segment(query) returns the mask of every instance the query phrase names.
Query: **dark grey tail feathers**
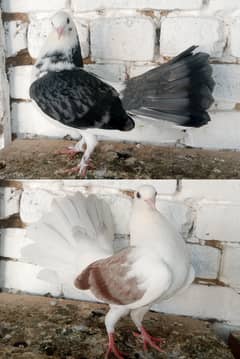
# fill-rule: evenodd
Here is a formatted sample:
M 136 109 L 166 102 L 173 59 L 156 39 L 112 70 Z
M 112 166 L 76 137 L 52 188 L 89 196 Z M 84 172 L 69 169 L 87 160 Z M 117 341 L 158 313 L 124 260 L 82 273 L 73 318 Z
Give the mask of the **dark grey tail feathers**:
M 212 75 L 212 68 L 209 62 L 209 55 L 203 52 L 193 53 L 197 46 L 191 46 L 191 47 L 175 57 L 167 63 L 151 70 L 139 76 L 129 80 L 123 93 L 123 104 L 125 109 L 134 114 L 140 115 L 173 122 L 181 126 L 201 127 L 211 119 L 207 112 L 214 100 L 212 94 L 215 84 Z

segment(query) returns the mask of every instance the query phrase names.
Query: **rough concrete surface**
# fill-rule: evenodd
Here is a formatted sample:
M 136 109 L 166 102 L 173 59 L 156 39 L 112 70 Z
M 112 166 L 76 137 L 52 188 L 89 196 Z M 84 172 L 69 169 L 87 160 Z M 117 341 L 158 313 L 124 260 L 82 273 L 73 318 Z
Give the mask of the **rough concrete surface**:
M 230 151 L 218 151 L 186 148 L 164 147 L 134 144 L 128 144 L 109 142 L 100 142 L 92 155 L 94 169 L 89 169 L 87 177 L 95 179 L 146 179 L 189 178 L 196 179 L 200 178 L 209 179 L 217 179 L 240 178 L 240 152 Z M 10 145 L 0 152 L 0 179 L 10 179 L 69 178 L 76 178 L 76 175 L 67 174 L 62 172 L 62 169 L 70 168 L 75 166 L 80 162 L 81 155 L 77 155 L 74 159 L 70 159 L 65 155 L 57 155 L 55 152 L 76 143 L 68 140 L 28 139 L 23 140 L 16 140 Z
M 107 310 L 107 305 L 93 303 L 24 295 L 0 293 L 0 359 L 45 359 L 49 358 L 64 359 L 97 359 L 104 358 L 107 346 L 107 338 L 104 323 L 104 317 Z M 127 352 L 127 358 L 132 359 L 141 358 L 156 359 L 154 358 L 173 359 L 229 359 L 233 357 L 229 349 L 214 333 L 210 322 L 184 317 L 149 312 L 145 318 L 144 324 L 151 334 L 165 338 L 167 343 L 163 345 L 164 353 L 159 353 L 154 348 L 145 353 L 140 339 L 134 337 L 131 333 L 135 328 L 129 318 L 122 319 L 117 326 L 116 340 L 120 350 Z

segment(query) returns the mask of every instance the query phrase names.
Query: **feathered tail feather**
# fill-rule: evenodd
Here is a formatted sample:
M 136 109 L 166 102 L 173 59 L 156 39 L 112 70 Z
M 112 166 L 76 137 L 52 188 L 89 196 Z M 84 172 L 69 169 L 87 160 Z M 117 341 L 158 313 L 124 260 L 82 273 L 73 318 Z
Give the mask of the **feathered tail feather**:
M 102 200 L 93 195 L 86 197 L 79 193 L 72 195 L 68 195 L 63 198 L 54 199 L 52 203 L 50 212 L 44 214 L 40 220 L 27 228 L 26 236 L 34 242 L 22 249 L 22 257 L 27 260 L 42 267 L 43 271 L 39 273 L 39 278 L 52 282 L 58 277 L 59 282 L 73 281 L 77 275 L 89 264 L 98 259 L 105 258 L 113 253 L 114 226 L 111 212 L 107 204 Z
M 177 56 L 167 63 L 151 70 L 141 75 L 127 81 L 126 86 L 122 94 L 123 96 L 122 100 L 124 108 L 132 114 L 140 115 L 168 121 L 174 122 L 182 126 L 200 127 L 208 122 L 210 118 L 207 112 L 214 100 L 212 94 L 215 84 L 212 75 L 212 68 L 208 61 L 209 55 L 205 53 L 201 52 L 194 54 L 193 53 L 197 46 L 192 46 Z

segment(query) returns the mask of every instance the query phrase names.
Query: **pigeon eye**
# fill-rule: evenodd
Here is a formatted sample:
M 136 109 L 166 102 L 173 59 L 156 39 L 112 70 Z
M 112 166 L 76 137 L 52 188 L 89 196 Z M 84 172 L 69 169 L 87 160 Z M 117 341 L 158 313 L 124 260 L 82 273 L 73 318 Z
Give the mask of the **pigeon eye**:
M 141 196 L 139 192 L 137 192 L 136 196 L 137 198 L 141 198 Z
M 67 24 L 71 23 L 70 22 L 70 19 L 68 17 L 67 19 Z

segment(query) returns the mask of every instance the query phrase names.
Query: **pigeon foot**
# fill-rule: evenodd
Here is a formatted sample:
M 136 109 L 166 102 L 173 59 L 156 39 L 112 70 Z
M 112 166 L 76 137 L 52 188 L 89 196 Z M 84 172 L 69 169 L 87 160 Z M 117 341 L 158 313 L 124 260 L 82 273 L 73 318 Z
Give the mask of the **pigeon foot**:
M 82 177 L 86 177 L 87 172 L 88 168 L 94 169 L 96 167 L 93 164 L 91 159 L 89 159 L 86 163 L 80 164 L 69 169 L 62 170 L 61 173 L 66 174 L 72 175 L 73 174 L 80 175 Z
M 161 338 L 157 338 L 150 335 L 142 325 L 141 329 L 141 333 L 132 332 L 135 337 L 141 337 L 143 340 L 144 347 L 144 351 L 146 351 L 148 350 L 148 346 L 152 347 L 158 351 L 160 352 L 164 352 L 160 346 L 155 343 L 160 343 L 164 344 L 165 343 L 165 339 Z
M 65 155 L 69 156 L 70 159 L 72 159 L 78 154 L 81 152 L 83 152 L 78 149 L 73 148 L 75 147 L 68 147 L 68 148 L 56 151 L 55 152 L 56 155 Z
M 124 359 L 124 355 L 126 355 L 126 353 L 124 353 L 120 352 L 115 343 L 114 339 L 114 335 L 115 334 L 111 333 L 109 335 L 108 349 L 107 352 L 105 356 L 105 359 L 108 359 L 110 354 L 113 353 L 116 358 L 119 359 Z

